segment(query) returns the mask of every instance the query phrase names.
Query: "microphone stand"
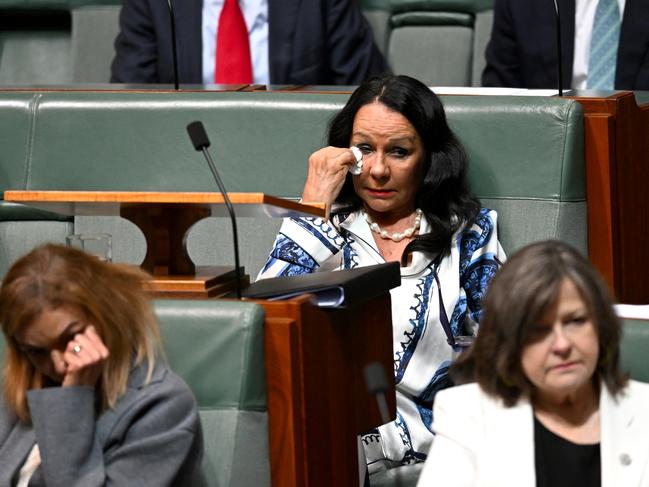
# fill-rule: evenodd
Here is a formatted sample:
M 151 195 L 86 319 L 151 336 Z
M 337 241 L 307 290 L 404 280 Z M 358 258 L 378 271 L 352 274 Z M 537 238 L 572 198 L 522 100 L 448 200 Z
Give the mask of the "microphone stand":
M 205 158 L 222 195 L 227 209 L 230 216 L 233 234 L 233 242 L 235 262 L 236 284 L 237 299 L 241 299 L 241 283 L 242 277 L 239 256 L 238 235 L 235 215 L 234 210 L 225 188 L 207 148 L 210 144 L 202 122 L 197 121 L 190 123 L 187 127 L 187 131 L 196 151 L 202 151 Z
M 174 87 L 175 91 L 179 91 L 179 84 L 178 67 L 177 54 L 176 41 L 175 20 L 174 11 L 173 9 L 172 0 L 167 0 L 170 19 L 171 29 L 172 51 L 172 61 L 174 77 Z
M 561 97 L 563 96 L 562 82 L 563 72 L 563 68 L 562 66 L 563 62 L 561 32 L 560 11 L 558 3 L 558 0 L 554 0 L 556 22 L 557 44 L 557 53 L 558 61 L 557 65 L 558 79 L 558 96 Z
M 388 388 L 388 383 L 383 365 L 379 362 L 371 362 L 365 366 L 363 370 L 366 386 L 368 393 L 375 395 L 382 422 L 385 424 L 391 422 L 388 412 L 388 408 L 385 393 Z M 400 469 L 403 466 L 394 468 L 394 487 L 401 487 Z

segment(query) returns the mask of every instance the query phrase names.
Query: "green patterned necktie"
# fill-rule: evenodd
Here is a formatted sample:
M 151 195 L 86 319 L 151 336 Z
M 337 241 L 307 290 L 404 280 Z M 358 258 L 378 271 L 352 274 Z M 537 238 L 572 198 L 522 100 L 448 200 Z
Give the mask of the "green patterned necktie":
M 620 14 L 618 6 L 618 0 L 599 0 L 596 10 L 591 39 L 587 81 L 587 89 L 614 89 L 617 54 L 620 31 Z

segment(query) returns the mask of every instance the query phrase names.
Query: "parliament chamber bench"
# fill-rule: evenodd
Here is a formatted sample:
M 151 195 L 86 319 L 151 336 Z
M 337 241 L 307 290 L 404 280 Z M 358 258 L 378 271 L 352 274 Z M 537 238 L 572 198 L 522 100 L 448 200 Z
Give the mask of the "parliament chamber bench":
M 304 182 L 308 155 L 326 143 L 325 131 L 328 120 L 342 107 L 349 95 L 258 92 L 11 92 L 0 92 L 0 190 L 131 191 L 216 191 L 203 157 L 193 149 L 184 128 L 191 121 L 202 120 L 212 141 L 211 152 L 229 192 L 260 192 L 298 200 Z M 533 97 L 485 97 L 443 96 L 449 122 L 465 146 L 470 163 L 469 184 L 485 205 L 498 211 L 499 238 L 508 253 L 537 239 L 560 238 L 587 253 L 582 113 L 580 104 L 573 100 Z M 66 234 L 84 232 L 107 232 L 113 236 L 114 260 L 139 264 L 144 254 L 144 240 L 135 227 L 122 219 L 105 217 L 67 217 L 4 201 L 0 203 L 0 272 L 3 276 L 11 262 L 42 241 L 64 242 Z M 256 441 L 254 452 L 264 458 L 263 427 L 253 435 L 247 425 L 266 422 L 259 380 L 250 412 L 223 414 L 206 414 L 208 458 L 218 462 L 205 475 L 218 476 L 225 485 L 234 485 L 247 458 L 219 451 L 221 433 L 244 445 Z M 230 223 L 222 219 L 208 218 L 194 226 L 188 238 L 189 253 L 198 265 L 232 264 Z M 239 223 L 242 262 L 253 277 L 265 261 L 280 222 L 263 218 L 240 218 Z M 233 305 L 212 300 L 155 303 L 164 331 L 167 321 L 200 322 L 204 334 L 221 306 Z M 217 400 L 220 376 L 200 376 L 199 405 L 205 396 Z M 264 460 L 242 473 L 258 476 L 257 486 L 270 481 Z M 322 445 L 312 436 L 296 447 L 317 452 Z M 235 355 L 215 354 L 214 365 L 236 359 Z M 250 362 L 258 379 L 261 349 L 257 345 L 257 357 Z M 193 344 L 164 340 L 169 346 L 192 350 Z M 244 376 L 235 373 L 232 384 L 247 388 Z M 305 472 L 298 472 L 293 478 L 316 478 L 315 472 Z M 185 376 L 183 361 L 170 363 Z M 318 371 L 318 362 L 313 362 L 311 371 Z M 305 387 L 313 376 L 306 374 Z M 379 485 L 383 479 L 375 478 L 372 483 Z M 309 349 L 298 352 L 308 357 Z
M 187 123 L 202 119 L 212 143 L 210 149 L 228 192 L 260 192 L 297 201 L 305 181 L 308 155 L 326 144 L 326 127 L 330 118 L 342 107 L 349 95 L 261 92 L 35 92 L 0 91 L 0 190 L 133 191 L 172 191 L 201 192 L 217 190 L 203 156 L 193 150 L 185 129 Z M 499 237 L 507 253 L 538 239 L 555 238 L 569 242 L 587 254 L 587 236 L 582 107 L 575 100 L 541 97 L 501 97 L 443 96 L 448 119 L 467 151 L 469 162 L 468 180 L 472 189 L 485 206 L 498 211 Z M 0 275 L 4 275 L 11 262 L 41 241 L 62 241 L 70 233 L 106 232 L 113 236 L 113 260 L 139 264 L 145 253 L 143 236 L 131 223 L 118 218 L 96 217 L 67 217 L 1 201 L 0 206 Z M 231 224 L 224 219 L 208 218 L 195 225 L 188 238 L 189 254 L 197 265 L 232 264 Z M 239 218 L 241 258 L 247 272 L 254 278 L 266 259 L 281 221 L 264 218 Z

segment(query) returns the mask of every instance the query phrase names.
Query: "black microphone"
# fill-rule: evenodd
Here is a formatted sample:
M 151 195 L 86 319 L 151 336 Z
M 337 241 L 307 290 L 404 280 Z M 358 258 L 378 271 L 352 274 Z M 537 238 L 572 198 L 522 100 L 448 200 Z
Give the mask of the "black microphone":
M 239 257 L 238 235 L 237 231 L 236 220 L 231 202 L 211 157 L 207 149 L 210 145 L 210 142 L 203 125 L 201 121 L 195 121 L 187 125 L 186 130 L 196 151 L 202 151 L 208 163 L 210 169 L 223 197 L 231 219 L 233 234 L 233 242 L 235 262 L 237 299 L 241 299 L 241 284 L 242 278 Z
M 563 62 L 562 47 L 561 34 L 560 11 L 558 1 L 554 0 L 556 22 L 557 44 L 557 51 L 558 63 L 557 67 L 558 77 L 558 94 L 561 98 L 563 96 L 562 83 L 562 73 L 563 71 L 562 66 Z
M 385 393 L 388 388 L 388 384 L 383 365 L 378 362 L 372 362 L 364 367 L 364 376 L 367 389 L 369 393 L 375 395 L 381 418 L 383 424 L 389 423 L 390 421 Z
M 172 0 L 167 0 L 170 20 L 171 30 L 172 52 L 172 59 L 174 78 L 174 87 L 177 92 L 179 89 L 178 63 L 177 58 L 176 39 L 174 10 L 173 9 Z
M 371 362 L 365 366 L 363 371 L 367 389 L 369 393 L 375 395 L 381 418 L 383 424 L 388 424 L 391 420 L 388 413 L 388 408 L 385 394 L 388 389 L 388 383 L 383 365 L 379 362 Z M 401 487 L 401 482 L 400 467 L 397 467 L 388 471 L 392 475 L 393 487 Z M 369 485 L 369 479 L 366 479 L 366 485 Z

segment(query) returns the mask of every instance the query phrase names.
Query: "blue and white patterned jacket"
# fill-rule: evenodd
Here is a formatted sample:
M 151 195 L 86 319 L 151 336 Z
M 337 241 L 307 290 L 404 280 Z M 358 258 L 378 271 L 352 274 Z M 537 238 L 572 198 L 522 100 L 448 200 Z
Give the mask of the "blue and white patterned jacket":
M 435 393 L 447 383 L 447 374 L 453 351 L 440 320 L 440 298 L 453 336 L 475 334 L 481 310 L 480 303 L 489 282 L 505 257 L 497 238 L 497 212 L 481 209 L 474 223 L 455 234 L 450 254 L 438 263 L 431 256 L 421 252 L 413 252 L 410 266 L 401 268 L 401 286 L 391 290 L 395 381 L 397 390 L 397 420 L 363 436 L 370 472 L 387 467 L 424 460 L 431 444 L 432 399 Z M 371 230 L 360 212 L 334 218 L 334 223 L 318 218 L 285 219 L 269 258 L 258 278 L 264 278 L 352 268 L 386 262 L 377 249 Z M 422 217 L 420 233 L 430 232 L 429 223 Z

